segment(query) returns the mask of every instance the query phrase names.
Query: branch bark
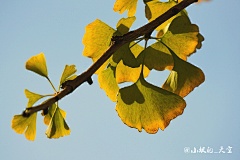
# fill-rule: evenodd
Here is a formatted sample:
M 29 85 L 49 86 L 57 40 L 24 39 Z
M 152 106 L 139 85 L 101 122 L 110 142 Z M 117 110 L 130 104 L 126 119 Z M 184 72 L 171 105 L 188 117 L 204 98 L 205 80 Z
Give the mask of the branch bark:
M 137 38 L 144 35 L 149 34 L 151 34 L 154 30 L 156 28 L 167 20 L 171 18 L 173 16 L 177 14 L 182 10 L 191 4 L 198 1 L 199 0 L 183 0 L 178 4 L 171 8 L 166 12 L 157 18 L 153 21 L 133 31 L 131 31 L 126 34 L 122 36 L 116 36 L 112 37 L 110 46 L 101 57 L 84 72 L 76 78 L 74 80 L 70 80 L 66 82 L 62 85 L 63 90 L 47 101 L 46 102 L 27 109 L 23 112 L 23 116 L 29 117 L 27 116 L 29 116 L 35 112 L 42 110 L 46 110 L 49 106 L 71 93 L 82 84 L 86 81 L 91 85 L 92 81 L 91 77 L 103 64 L 106 60 L 122 46 L 126 43 L 133 41 Z

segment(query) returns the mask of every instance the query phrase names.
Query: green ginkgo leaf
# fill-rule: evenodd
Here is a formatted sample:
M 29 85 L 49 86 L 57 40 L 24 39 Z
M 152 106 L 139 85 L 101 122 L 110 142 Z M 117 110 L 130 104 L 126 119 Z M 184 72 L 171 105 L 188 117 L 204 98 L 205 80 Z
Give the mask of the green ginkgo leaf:
M 47 67 L 45 57 L 43 53 L 41 53 L 37 55 L 32 57 L 25 63 L 25 67 L 26 69 L 34 72 L 42 76 L 47 78 L 48 76 Z
M 115 12 L 119 11 L 119 14 L 121 14 L 126 10 L 128 10 L 128 12 L 127 16 L 130 17 L 134 16 L 136 12 L 137 4 L 138 0 L 117 0 L 114 5 L 113 11 L 114 10 Z
M 184 97 L 188 95 L 194 88 L 199 86 L 200 84 L 204 82 L 205 78 L 204 74 L 201 69 L 179 58 L 173 51 L 169 49 L 171 52 L 173 56 L 174 60 L 174 67 L 171 72 L 169 76 L 163 85 L 162 88 L 179 95 L 179 96 Z
M 29 100 L 27 106 L 27 108 L 32 107 L 34 103 L 38 101 L 40 99 L 44 97 L 48 96 L 50 95 L 41 95 L 28 91 L 30 90 L 25 89 L 24 91 L 26 96 Z
M 34 113 L 28 117 L 24 117 L 21 115 L 15 115 L 12 120 L 12 124 L 11 126 L 14 131 L 19 134 L 23 134 L 25 131 L 25 137 L 30 141 L 34 141 L 36 136 L 36 125 L 37 113 Z
M 66 65 L 61 77 L 60 82 L 60 87 L 62 84 L 63 83 L 71 76 L 75 73 L 76 73 L 77 70 L 75 69 L 75 65 L 69 65 L 71 66 L 67 65 Z
M 154 20 L 161 15 L 171 8 L 177 4 L 177 3 L 173 1 L 165 2 L 161 2 L 157 0 L 154 0 L 147 3 L 146 4 L 145 9 L 145 13 L 146 17 L 149 21 L 150 22 Z M 184 10 L 183 10 L 176 15 L 172 17 L 163 23 L 155 29 L 155 30 L 159 31 L 163 29 L 170 24 L 172 20 L 177 17 L 183 15 L 187 16 L 187 12 Z
M 203 37 L 200 35 L 199 34 L 199 29 L 197 25 L 193 24 L 192 24 L 187 16 L 180 16 L 176 18 L 175 18 L 170 25 L 167 32 L 164 35 L 161 40 L 161 41 L 174 51 L 175 55 L 176 54 L 182 59 L 186 61 L 188 56 L 195 52 L 197 45 L 203 41 Z
M 116 97 L 119 90 L 119 87 L 116 80 L 115 74 L 116 68 L 111 66 L 108 67 L 108 68 L 100 72 L 98 76 L 98 80 L 99 82 L 100 88 L 105 90 L 105 92 L 110 99 L 114 102 L 116 101 Z
M 163 130 L 168 126 L 171 120 L 178 116 L 182 114 L 186 104 L 183 98 L 177 95 L 146 82 L 141 74 L 139 80 L 134 84 L 130 86 L 120 89 L 117 97 L 117 101 L 116 110 L 119 116 L 125 124 L 131 127 L 137 128 L 141 133 L 142 128 L 148 133 L 156 133 L 159 128 Z
M 53 109 L 52 117 L 49 124 L 47 129 L 45 133 L 46 134 L 48 138 L 57 138 L 62 137 L 66 135 L 70 135 L 71 130 L 70 129 L 65 121 L 65 120 L 58 106 L 55 105 L 57 104 L 53 104 L 53 106 L 52 111 Z

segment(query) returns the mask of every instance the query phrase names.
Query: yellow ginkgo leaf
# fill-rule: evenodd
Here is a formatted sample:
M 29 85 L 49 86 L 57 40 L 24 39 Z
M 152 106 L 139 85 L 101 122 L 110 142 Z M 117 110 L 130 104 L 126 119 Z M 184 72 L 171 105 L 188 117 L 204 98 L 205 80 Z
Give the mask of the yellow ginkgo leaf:
M 174 67 L 171 72 L 169 76 L 163 85 L 162 88 L 179 95 L 179 96 L 184 97 L 188 95 L 194 88 L 199 86 L 200 84 L 204 82 L 205 78 L 204 74 L 201 69 L 179 58 L 173 51 L 169 49 L 171 52 L 173 56 L 174 60 Z
M 173 1 L 165 2 L 161 2 L 157 0 L 154 0 L 147 3 L 146 4 L 145 9 L 145 13 L 146 17 L 149 21 L 150 22 L 154 20 L 161 15 L 171 8 L 177 4 L 177 3 Z M 163 29 L 170 24 L 172 20 L 177 17 L 183 15 L 187 16 L 187 12 L 184 10 L 183 10 L 176 15 L 172 17 L 163 23 L 155 29 L 155 30 L 159 31 Z
M 71 130 L 70 129 L 65 121 L 65 120 L 59 108 L 60 107 L 57 107 L 54 103 L 52 110 L 53 110 L 53 114 L 47 129 L 45 133 L 46 134 L 48 138 L 57 138 L 62 137 L 66 135 L 70 135 Z
M 40 99 L 49 95 L 41 95 L 28 91 L 30 90 L 25 89 L 24 91 L 26 96 L 29 100 L 27 106 L 27 108 L 32 107 L 34 103 L 38 101 Z
M 119 14 L 121 14 L 126 10 L 128 10 L 128 12 L 127 16 L 130 17 L 134 16 L 136 12 L 137 4 L 138 0 L 117 0 L 114 5 L 113 11 L 114 10 L 115 12 L 119 11 Z
M 115 73 L 116 68 L 111 66 L 108 67 L 108 68 L 104 70 L 99 73 L 98 78 L 99 84 L 101 89 L 104 89 L 108 97 L 114 102 L 116 101 L 116 97 L 119 90 L 119 87 L 116 80 Z
M 61 77 L 60 84 L 61 87 L 62 83 L 64 83 L 69 77 L 75 73 L 76 73 L 77 70 L 75 69 L 75 65 L 69 65 L 71 66 L 67 65 L 66 65 Z
M 34 72 L 42 76 L 47 78 L 48 76 L 47 67 L 45 57 L 43 53 L 41 53 L 37 55 L 32 57 L 25 63 L 25 67 L 26 69 Z
M 120 89 L 117 97 L 117 101 L 116 110 L 119 116 L 125 124 L 131 127 L 137 128 L 141 133 L 142 128 L 148 133 L 156 133 L 159 128 L 163 130 L 168 126 L 171 120 L 178 116 L 182 114 L 186 104 L 183 98 L 177 95 L 155 86 L 150 84 L 144 80 L 143 76 L 140 76 L 139 80 L 134 84 L 130 86 Z
M 136 20 L 136 17 L 133 16 L 133 17 L 124 18 L 120 19 L 118 23 L 117 24 L 116 29 L 117 27 L 117 31 L 119 31 L 122 35 L 127 33 L 135 20 Z
M 199 35 L 199 29 L 197 25 L 191 23 L 188 17 L 186 16 L 180 16 L 176 18 L 175 18 L 170 25 L 167 32 L 164 35 L 161 40 L 164 44 L 165 44 L 176 54 L 182 59 L 186 61 L 188 56 L 195 52 L 197 46 L 202 40 L 203 42 L 203 37 Z M 202 39 L 198 39 L 200 38 L 198 37 L 202 38 Z
M 44 116 L 43 122 L 45 123 L 43 124 L 49 125 L 50 122 L 54 114 L 56 108 L 56 104 L 51 105 L 48 109 L 48 113 L 46 115 L 42 115 Z M 63 110 L 59 108 L 60 111 L 64 119 L 66 118 L 66 112 Z
M 37 113 L 34 113 L 28 117 L 24 117 L 21 115 L 15 115 L 12 120 L 12 124 L 11 126 L 14 131 L 19 134 L 23 134 L 25 130 L 25 137 L 30 141 L 34 141 L 36 136 L 36 123 Z M 27 127 L 27 131 L 26 129 Z
M 142 65 L 139 65 L 141 66 L 135 68 L 129 67 L 123 64 L 123 63 L 122 59 L 118 64 L 116 68 L 116 79 L 117 83 L 129 82 L 133 82 L 134 83 L 138 80 L 142 69 Z
M 153 44 L 146 48 L 145 52 L 145 56 L 144 54 L 140 54 L 138 58 L 139 59 L 142 59 L 144 56 L 144 65 L 150 70 L 154 69 L 160 71 L 162 71 L 166 69 L 172 70 L 173 66 L 173 59 L 171 54 L 167 47 L 160 42 L 157 42 Z M 142 60 L 138 60 L 140 61 Z

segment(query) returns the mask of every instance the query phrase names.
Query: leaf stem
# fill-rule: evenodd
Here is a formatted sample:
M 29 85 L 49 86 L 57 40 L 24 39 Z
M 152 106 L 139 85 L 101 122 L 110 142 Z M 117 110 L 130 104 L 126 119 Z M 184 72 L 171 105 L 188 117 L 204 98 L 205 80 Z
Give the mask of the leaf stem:
M 56 94 L 57 92 L 57 91 L 49 78 L 47 76 L 47 79 L 51 85 L 55 92 Z

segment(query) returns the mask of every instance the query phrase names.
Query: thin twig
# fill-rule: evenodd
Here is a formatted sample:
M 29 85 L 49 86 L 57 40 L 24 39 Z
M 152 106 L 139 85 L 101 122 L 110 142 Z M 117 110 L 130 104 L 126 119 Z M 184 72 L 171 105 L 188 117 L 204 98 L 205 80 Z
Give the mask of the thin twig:
M 83 83 L 86 81 L 91 85 L 92 81 L 91 76 L 102 66 L 105 61 L 109 59 L 111 55 L 117 51 L 120 47 L 127 43 L 135 40 L 139 37 L 145 35 L 151 35 L 151 34 L 154 30 L 156 28 L 163 23 L 172 17 L 191 4 L 198 1 L 199 0 L 183 0 L 183 1 L 169 9 L 169 10 L 151 22 L 133 31 L 131 31 L 126 34 L 122 36 L 116 36 L 112 37 L 111 45 L 110 46 L 101 57 L 84 72 L 76 78 L 74 80 L 70 80 L 66 82 L 62 85 L 63 90 L 48 100 L 44 103 L 30 108 L 27 108 L 23 113 L 24 116 L 29 116 L 33 113 L 42 110 L 46 109 L 51 105 L 61 99 L 67 95 L 71 93 Z

